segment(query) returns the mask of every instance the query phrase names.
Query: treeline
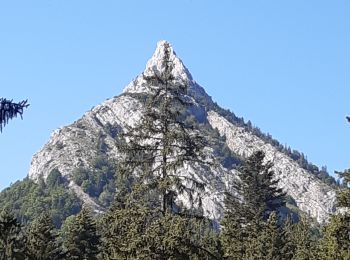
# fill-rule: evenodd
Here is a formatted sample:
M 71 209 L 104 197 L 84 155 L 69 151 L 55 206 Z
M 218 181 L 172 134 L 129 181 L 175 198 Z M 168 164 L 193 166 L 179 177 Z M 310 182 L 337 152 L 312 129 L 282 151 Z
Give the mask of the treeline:
M 163 211 L 153 205 L 152 197 L 145 198 L 144 187 L 136 186 L 137 191 L 130 192 L 124 189 L 120 189 L 112 206 L 105 213 L 97 216 L 87 208 L 83 208 L 78 214 L 68 217 L 60 228 L 56 229 L 51 216 L 48 212 L 42 213 L 29 224 L 23 226 L 7 209 L 0 212 L 0 259 L 143 259 L 301 259 L 350 259 L 350 215 L 348 211 L 332 217 L 329 223 L 323 227 L 321 234 L 304 216 L 298 220 L 282 216 L 279 210 L 285 206 L 285 194 L 279 189 L 270 164 L 263 164 L 264 153 L 258 152 L 250 157 L 241 169 L 240 181 L 234 187 L 237 191 L 237 197 L 227 193 L 225 204 L 226 211 L 219 230 L 211 222 L 197 211 L 186 209 L 169 210 Z M 338 205 L 349 211 L 350 188 L 344 189 L 338 195 Z M 350 171 L 341 174 L 345 181 L 350 181 Z M 119 177 L 119 184 L 123 181 Z

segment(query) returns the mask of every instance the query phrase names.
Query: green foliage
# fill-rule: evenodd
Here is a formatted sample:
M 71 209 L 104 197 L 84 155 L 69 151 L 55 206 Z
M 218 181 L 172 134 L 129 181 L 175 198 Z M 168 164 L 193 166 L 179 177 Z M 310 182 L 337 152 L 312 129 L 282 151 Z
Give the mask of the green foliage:
M 340 190 L 337 195 L 338 206 L 341 207 L 348 208 L 346 209 L 350 210 L 350 186 L 349 188 L 350 180 L 350 169 L 347 170 L 343 172 L 337 172 L 338 176 L 343 179 L 343 186 Z
M 51 188 L 63 185 L 65 182 L 65 181 L 60 172 L 56 169 L 54 169 L 48 176 L 46 180 L 47 187 L 50 188 Z
M 275 212 L 270 214 L 269 218 L 266 223 L 263 223 L 261 230 L 257 230 L 258 234 L 257 232 L 255 236 L 250 236 L 250 237 L 246 246 L 246 250 L 243 255 L 243 259 L 258 259 L 273 260 L 286 259 L 282 257 L 280 252 L 282 247 L 281 238 L 281 233 L 278 224 L 278 220 L 277 216 Z
M 316 256 L 316 244 L 314 240 L 313 242 L 312 235 L 312 231 L 310 227 L 310 222 L 304 217 L 302 217 L 300 221 L 296 224 L 293 226 L 292 239 L 295 249 L 292 260 L 302 260 L 317 259 Z
M 12 260 L 21 259 L 25 259 L 26 255 L 25 245 L 26 243 L 26 239 L 24 235 L 20 224 L 15 217 L 10 211 L 6 210 L 2 210 L 0 214 L 0 259 L 7 259 Z
M 220 253 L 218 250 L 217 239 L 208 222 L 203 219 L 199 219 L 167 213 L 164 215 L 159 211 L 138 205 L 130 207 L 120 208 L 116 206 L 112 207 L 104 217 L 102 221 L 102 258 L 105 259 L 220 259 Z
M 78 213 L 81 208 L 81 203 L 74 193 L 67 190 L 67 183 L 58 171 L 54 170 L 49 174 L 47 183 L 40 179 L 38 184 L 26 177 L 23 181 L 18 181 L 0 193 L 0 208 L 7 208 L 11 209 L 17 218 L 23 223 L 29 222 L 38 217 L 43 212 L 48 212 L 52 218 L 55 226 L 59 227 L 64 219 L 69 215 Z
M 241 169 L 241 173 L 235 185 L 235 188 L 238 194 L 234 195 L 227 193 L 225 204 L 226 209 L 224 218 L 221 224 L 223 227 L 221 234 L 221 239 L 225 255 L 229 259 L 270 259 L 278 259 L 276 252 L 282 249 L 279 235 L 276 212 L 285 205 L 285 194 L 277 186 L 278 180 L 275 179 L 273 170 L 271 171 L 272 163 L 263 163 L 264 153 L 260 152 L 256 152 L 248 158 L 245 164 Z
M 347 170 L 342 173 L 338 173 L 341 178 L 343 178 L 344 183 L 343 188 L 339 190 L 338 195 L 338 206 L 342 208 L 342 212 L 336 215 L 332 216 L 330 223 L 324 227 L 324 235 L 320 243 L 320 258 L 325 260 L 336 259 L 343 259 L 350 260 L 350 189 L 349 185 L 350 181 L 350 170 Z
M 58 240 L 58 236 L 52 221 L 51 216 L 47 213 L 43 213 L 29 225 L 27 232 L 27 241 L 26 246 L 31 259 L 44 260 L 51 259 L 53 260 L 58 259 L 62 259 L 63 255 L 62 248 Z
M 324 235 L 320 243 L 320 259 L 328 260 L 335 259 L 339 259 L 350 260 L 350 214 L 339 214 L 332 217 L 331 221 L 324 229 Z
M 66 251 L 66 255 L 68 259 L 88 259 L 90 260 L 97 259 L 99 252 L 100 237 L 98 233 L 96 223 L 92 216 L 87 208 L 83 208 L 81 212 L 74 218 L 72 220 L 67 227 L 68 228 L 64 242 L 64 247 Z
M 102 205 L 106 207 L 110 206 L 115 194 L 115 181 L 116 163 L 109 159 L 108 160 L 106 156 L 102 155 L 96 158 L 91 162 L 92 166 L 92 169 L 83 168 L 79 168 L 74 171 L 72 175 L 74 182 L 78 185 L 82 187 L 84 191 L 92 197 L 97 199 L 100 203 Z
M 234 196 L 231 194 L 227 194 L 226 203 L 227 215 L 237 215 L 240 219 L 244 219 L 248 223 L 255 220 L 261 220 L 259 219 L 267 220 L 271 212 L 278 210 L 285 206 L 286 194 L 279 188 L 277 186 L 279 180 L 274 177 L 274 172 L 270 169 L 273 165 L 269 162 L 265 163 L 263 161 L 265 156 L 263 152 L 259 151 L 250 156 L 245 163 L 240 169 L 239 180 L 236 181 L 235 188 L 239 196 Z
M 155 72 L 150 75 L 144 75 L 144 79 L 147 83 L 150 95 L 146 98 L 145 110 L 138 124 L 133 127 L 127 127 L 124 133 L 120 134 L 117 142 L 119 150 L 123 155 L 119 163 L 120 167 L 119 174 L 135 175 L 133 188 L 138 187 L 139 197 L 149 197 L 149 206 L 160 209 L 164 215 L 167 211 L 172 212 L 177 211 L 175 201 L 180 194 L 184 194 L 188 196 L 192 203 L 196 203 L 200 204 L 200 201 L 194 201 L 194 193 L 199 190 L 203 190 L 204 186 L 197 180 L 178 171 L 186 163 L 201 163 L 205 157 L 202 150 L 205 145 L 205 141 L 204 137 L 183 122 L 184 118 L 184 113 L 192 104 L 186 95 L 188 87 L 188 82 L 182 82 L 178 79 L 175 79 L 172 73 L 173 65 L 170 59 L 170 46 L 166 45 L 164 51 L 164 56 L 162 62 L 162 72 Z
M 26 99 L 18 103 L 11 102 L 13 101 L 2 98 L 0 98 L 0 132 L 2 132 L 3 127 L 7 124 L 9 120 L 19 116 L 22 118 L 23 110 L 29 106 Z
M 294 240 L 295 236 L 294 235 L 294 226 L 295 224 L 290 216 L 288 216 L 285 220 L 283 224 L 283 227 L 281 231 L 281 244 L 282 242 L 281 255 L 286 259 L 293 259 L 294 256 L 296 251 L 296 244 Z
M 203 149 L 206 140 L 195 130 L 195 117 L 188 118 L 186 112 L 191 104 L 186 97 L 187 87 L 187 82 L 178 82 L 171 73 L 173 65 L 170 59 L 170 46 L 166 46 L 161 72 L 157 72 L 150 76 L 144 74 L 144 79 L 148 84 L 150 95 L 144 100 L 145 110 L 138 125 L 126 129 L 117 140 L 118 148 L 122 155 L 118 165 L 116 186 L 117 190 L 115 203 L 102 220 L 102 259 L 218 259 L 217 255 L 206 249 L 214 250 L 217 246 L 213 236 L 206 235 L 208 224 L 201 224 L 202 215 L 199 209 L 199 216 L 194 216 L 194 204 L 201 202 L 195 200 L 195 192 L 202 191 L 204 187 L 202 183 L 180 171 L 184 163 L 204 163 Z M 180 194 L 186 194 L 192 204 L 188 211 L 175 203 Z
M 132 207 L 119 208 L 119 206 L 113 206 L 104 217 L 102 221 L 102 247 L 103 249 L 102 253 L 103 259 L 138 259 L 139 256 L 143 256 L 149 252 L 146 251 L 149 245 L 147 243 L 145 235 L 150 222 L 156 218 L 155 212 L 146 207 L 142 207 L 141 205 L 136 205 Z

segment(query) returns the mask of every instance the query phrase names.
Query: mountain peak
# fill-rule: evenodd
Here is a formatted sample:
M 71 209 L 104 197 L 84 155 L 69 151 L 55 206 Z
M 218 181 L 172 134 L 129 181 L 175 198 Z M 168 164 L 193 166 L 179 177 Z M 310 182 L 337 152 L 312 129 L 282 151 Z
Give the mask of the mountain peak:
M 29 178 L 37 182 L 42 178 L 46 180 L 51 172 L 59 172 L 67 181 L 69 190 L 74 192 L 81 201 L 97 210 L 102 207 L 108 206 L 114 196 L 115 189 L 107 181 L 103 188 L 99 189 L 101 193 L 91 193 L 74 175 L 82 170 L 88 174 L 87 179 L 94 178 L 96 161 L 104 157 L 107 161 L 111 160 L 113 170 L 115 159 L 121 157 L 120 150 L 114 141 L 118 134 L 140 123 L 144 108 L 143 102 L 139 97 L 147 96 L 152 82 L 145 79 L 144 75 L 159 75 L 164 69 L 164 56 L 172 62 L 172 74 L 181 84 L 181 80 L 189 81 L 189 87 L 187 95 L 194 101 L 188 109 L 188 124 L 192 121 L 192 116 L 198 119 L 198 129 L 197 122 L 193 131 L 200 131 L 208 137 L 208 145 L 203 152 L 211 160 L 218 159 L 219 163 L 209 167 L 198 164 L 184 164 L 178 173 L 191 178 L 205 184 L 205 192 L 197 194 L 202 198 L 204 215 L 211 219 L 221 221 L 224 211 L 224 194 L 229 191 L 236 195 L 235 186 L 240 173 L 235 169 L 226 169 L 223 162 L 227 160 L 234 164 L 238 162 L 257 151 L 264 151 L 267 161 L 271 161 L 274 165 L 272 169 L 276 174 L 276 179 L 279 179 L 278 188 L 282 188 L 292 199 L 291 204 L 322 223 L 334 212 L 336 197 L 335 189 L 323 183 L 310 172 L 300 166 L 289 154 L 283 153 L 278 145 L 273 145 L 257 134 L 234 121 L 235 115 L 215 104 L 200 85 L 193 81 L 191 75 L 178 57 L 169 43 L 161 40 L 157 45 L 156 51 L 148 62 L 144 72 L 129 84 L 124 91 L 130 93 L 141 93 L 147 95 L 121 95 L 105 101 L 88 112 L 80 119 L 71 125 L 62 128 L 55 132 L 47 143 L 33 158 L 29 173 Z M 180 198 L 182 204 L 190 208 L 192 204 L 188 197 L 184 196 Z
M 193 80 L 192 76 L 181 60 L 176 54 L 171 44 L 168 41 L 162 40 L 157 43 L 156 49 L 152 56 L 148 61 L 145 68 L 144 73 L 139 76 L 125 88 L 123 92 L 144 92 L 145 90 L 142 77 L 142 75 L 151 76 L 155 74 L 159 74 L 165 69 L 163 64 L 165 53 L 168 48 L 170 59 L 171 63 L 172 61 L 173 67 L 172 73 L 176 80 L 187 82 L 191 84 Z
M 146 66 L 145 73 L 147 73 L 152 72 L 150 73 L 160 72 L 164 69 L 163 66 L 163 62 L 166 51 L 167 47 L 170 53 L 170 60 L 173 64 L 173 75 L 174 75 L 176 79 L 187 81 L 192 81 L 192 77 L 190 73 L 181 60 L 176 54 L 171 44 L 164 40 L 162 40 L 157 43 L 157 47 L 153 55 L 149 61 L 148 61 Z

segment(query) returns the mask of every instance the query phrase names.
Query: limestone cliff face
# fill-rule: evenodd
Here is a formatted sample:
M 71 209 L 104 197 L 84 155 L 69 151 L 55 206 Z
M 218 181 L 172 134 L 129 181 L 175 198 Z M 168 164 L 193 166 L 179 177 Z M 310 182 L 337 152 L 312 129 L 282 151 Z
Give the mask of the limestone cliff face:
M 236 153 L 243 156 L 249 156 L 254 152 L 260 150 L 265 152 L 265 159 L 274 163 L 273 169 L 276 173 L 276 177 L 280 179 L 279 186 L 285 190 L 296 202 L 300 209 L 321 222 L 325 221 L 330 213 L 334 212 L 335 196 L 335 191 L 305 170 L 300 167 L 297 163 L 271 145 L 266 143 L 257 137 L 248 132 L 243 128 L 234 125 L 214 111 L 208 112 L 208 120 L 212 127 L 218 129 L 221 135 L 226 136 L 226 142 L 230 149 Z
M 101 143 L 105 145 L 105 153 L 112 158 L 118 157 L 118 151 L 114 142 L 116 136 L 127 126 L 132 126 L 138 123 L 143 109 L 142 104 L 132 94 L 147 94 L 148 86 L 142 75 L 140 75 L 128 85 L 120 96 L 107 100 L 83 115 L 83 117 L 70 125 L 56 130 L 41 150 L 33 156 L 29 176 L 32 180 L 38 180 L 41 176 L 45 179 L 52 170 L 58 169 L 69 182 L 69 187 L 87 204 L 97 210 L 104 210 L 101 206 L 72 181 L 72 174 L 78 167 L 92 167 L 89 162 L 98 155 Z M 301 168 L 290 158 L 273 147 L 244 129 L 229 122 L 217 113 L 211 110 L 213 102 L 203 89 L 195 82 L 187 69 L 171 48 L 170 58 L 174 64 L 173 75 L 177 80 L 189 83 L 189 96 L 194 102 L 190 110 L 196 117 L 208 122 L 213 129 L 217 129 L 221 135 L 226 137 L 226 142 L 228 146 L 234 153 L 247 156 L 257 150 L 263 150 L 266 154 L 266 160 L 272 160 L 275 164 L 274 169 L 281 180 L 280 185 L 297 203 L 299 208 L 314 217 L 320 222 L 325 221 L 330 213 L 334 210 L 335 193 L 332 189 Z M 197 195 L 202 197 L 205 215 L 216 220 L 221 220 L 223 213 L 223 195 L 226 190 L 230 190 L 231 182 L 238 173 L 234 170 L 229 171 L 221 166 L 208 168 L 200 165 L 186 165 L 180 171 L 206 184 L 205 192 Z M 160 41 L 154 54 L 147 64 L 144 75 L 151 75 L 159 72 L 163 69 L 161 61 L 164 55 L 165 41 Z M 214 160 L 212 149 L 207 147 L 208 159 Z M 181 202 L 185 205 L 189 204 L 188 198 L 180 197 Z M 207 108 L 199 99 L 205 103 L 211 105 Z

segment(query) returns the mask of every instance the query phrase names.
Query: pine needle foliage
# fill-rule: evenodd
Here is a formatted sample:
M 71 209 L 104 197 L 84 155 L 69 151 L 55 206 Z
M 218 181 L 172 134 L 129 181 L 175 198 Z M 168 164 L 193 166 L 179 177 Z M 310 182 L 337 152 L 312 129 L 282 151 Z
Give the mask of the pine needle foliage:
M 338 172 L 338 174 L 343 180 L 343 188 L 339 190 L 337 198 L 338 200 L 338 205 L 342 211 L 334 216 L 333 215 L 329 224 L 324 227 L 324 235 L 320 243 L 320 258 L 325 260 L 336 259 L 341 259 L 350 260 L 350 186 L 349 188 L 350 180 L 350 170 L 347 170 L 343 172 Z
M 0 132 L 2 132 L 3 127 L 7 124 L 9 120 L 14 118 L 18 116 L 18 115 L 22 118 L 24 108 L 27 108 L 29 105 L 26 100 L 24 100 L 18 103 L 14 103 L 12 100 L 8 100 L 3 98 L 0 98 Z
M 114 207 L 105 215 L 102 221 L 102 259 L 153 259 L 157 260 L 170 259 L 221 259 L 216 246 L 216 239 L 208 228 L 209 224 L 203 219 L 201 220 L 174 214 L 168 212 L 164 215 L 159 211 L 138 205 L 132 207 L 128 207 L 121 209 Z
M 4 209 L 0 214 L 0 259 L 16 260 L 17 259 L 26 259 L 26 239 L 22 231 L 22 227 L 13 214 L 9 210 Z
M 229 259 L 264 259 L 266 253 L 264 249 L 266 241 L 262 241 L 262 236 L 266 236 L 266 232 L 272 232 L 272 226 L 277 223 L 275 212 L 285 205 L 285 194 L 277 185 L 279 180 L 275 178 L 274 173 L 271 169 L 272 163 L 263 161 L 265 156 L 263 152 L 259 151 L 252 154 L 247 160 L 240 170 L 239 179 L 235 184 L 236 195 L 227 192 L 225 203 L 226 211 L 222 223 L 221 239 L 225 255 Z M 275 247 L 275 242 L 271 241 L 271 246 Z M 276 234 L 276 240 L 280 239 Z
M 295 249 L 294 254 L 292 259 L 295 260 L 306 260 L 317 259 L 316 250 L 316 244 L 312 237 L 311 226 L 311 224 L 309 220 L 304 216 L 302 216 L 299 222 L 293 225 L 293 227 L 292 240 L 295 247 Z
M 91 260 L 98 259 L 100 241 L 100 237 L 98 233 L 97 226 L 95 221 L 90 212 L 85 206 L 80 213 L 76 216 L 72 222 L 68 227 L 68 231 L 65 238 L 64 245 L 66 252 L 67 259 L 86 259 Z
M 43 213 L 30 224 L 27 233 L 27 243 L 28 253 L 32 259 L 42 260 L 53 259 L 51 260 L 59 259 L 63 258 L 62 246 L 59 242 L 57 232 L 54 225 L 49 213 Z
M 200 197 L 197 192 L 204 191 L 204 185 L 182 168 L 188 163 L 195 167 L 197 163 L 208 165 L 205 152 L 206 140 L 196 129 L 189 124 L 184 122 L 184 114 L 192 104 L 192 99 L 187 96 L 188 83 L 174 76 L 174 65 L 171 59 L 171 45 L 165 44 L 162 62 L 160 70 L 145 71 L 143 78 L 148 89 L 144 97 L 144 108 L 138 124 L 127 127 L 125 131 L 119 135 L 116 141 L 121 155 L 118 165 L 116 180 L 117 191 L 114 204 L 102 221 L 102 255 L 104 259 L 216 259 L 217 255 L 211 252 L 205 244 L 209 242 L 212 249 L 215 243 L 211 237 L 203 235 L 210 224 L 203 224 L 203 220 Z M 191 205 L 186 209 L 176 203 L 180 195 L 186 196 Z
M 143 77 L 148 87 L 148 91 L 145 103 L 145 107 L 138 125 L 130 127 L 127 127 L 126 131 L 119 136 L 118 143 L 119 149 L 123 155 L 123 159 L 118 163 L 124 167 L 124 173 L 138 177 L 133 180 L 141 184 L 139 188 L 153 197 L 153 207 L 158 207 L 164 215 L 167 211 L 172 212 L 176 211 L 175 200 L 181 194 L 188 196 L 191 202 L 200 203 L 193 195 L 196 191 L 204 189 L 204 185 L 198 181 L 183 173 L 179 170 L 186 162 L 194 164 L 204 162 L 205 156 L 203 152 L 205 145 L 205 139 L 196 131 L 190 126 L 184 123 L 181 116 L 183 112 L 192 105 L 192 100 L 186 95 L 189 83 L 174 77 L 173 72 L 174 66 L 170 56 L 171 48 L 169 44 L 165 44 L 164 53 L 161 70 L 150 73 L 144 73 Z

